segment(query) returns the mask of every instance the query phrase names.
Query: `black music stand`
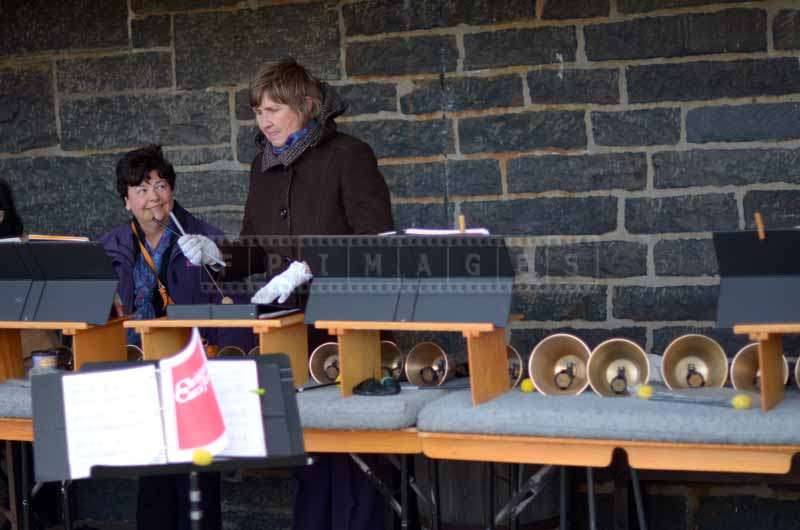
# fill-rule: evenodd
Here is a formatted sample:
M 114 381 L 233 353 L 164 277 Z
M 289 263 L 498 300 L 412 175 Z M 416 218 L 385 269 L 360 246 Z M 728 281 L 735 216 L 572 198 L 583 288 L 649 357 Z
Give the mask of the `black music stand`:
M 218 472 L 241 469 L 287 468 L 308 465 L 311 461 L 305 452 L 292 374 L 288 357 L 280 353 L 250 358 L 227 358 L 213 359 L 208 362 L 239 362 L 256 361 L 259 387 L 265 390 L 261 398 L 261 410 L 267 453 L 267 457 L 251 458 L 227 457 L 216 458 L 208 466 L 198 466 L 191 463 L 174 463 L 159 465 L 108 466 L 100 465 L 91 467 L 91 478 L 136 477 L 149 475 L 190 474 L 190 503 L 193 513 L 199 502 L 197 472 Z M 71 479 L 67 454 L 62 378 L 67 374 L 60 373 L 37 376 L 32 379 L 33 420 L 35 437 L 34 452 L 36 479 L 40 481 L 66 481 Z M 133 367 L 136 363 L 117 362 L 113 363 L 98 363 L 87 365 L 83 371 L 102 371 Z M 201 514 L 191 513 L 192 527 L 200 529 Z
M 300 254 L 314 272 L 305 318 L 307 323 L 329 320 L 346 321 L 486 323 L 501 327 L 507 326 L 511 302 L 514 273 L 504 239 L 499 236 L 352 236 L 332 238 L 304 238 L 300 244 Z
M 0 243 L 0 320 L 12 321 L 67 322 L 84 322 L 100 325 L 107 322 L 118 280 L 111 261 L 100 243 L 82 242 L 33 241 L 24 243 Z
M 789 323 L 800 322 L 800 268 L 800 230 L 769 230 L 761 240 L 756 231 L 720 232 L 712 234 L 720 276 L 720 288 L 717 315 L 718 326 L 729 328 L 737 324 Z

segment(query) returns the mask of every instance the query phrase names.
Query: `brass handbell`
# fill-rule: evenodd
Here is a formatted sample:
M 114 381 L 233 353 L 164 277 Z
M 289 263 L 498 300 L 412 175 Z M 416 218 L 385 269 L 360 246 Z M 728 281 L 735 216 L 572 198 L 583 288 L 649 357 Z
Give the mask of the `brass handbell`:
M 647 383 L 650 373 L 648 356 L 642 348 L 634 342 L 627 339 L 613 338 L 600 343 L 592 352 L 588 365 L 588 377 L 591 388 L 600 396 L 622 396 L 627 395 L 633 386 Z
M 738 390 L 747 390 L 756 391 L 760 390 L 760 376 L 758 348 L 758 343 L 752 343 L 745 346 L 738 351 L 731 362 L 730 373 L 731 382 L 733 387 Z M 787 357 L 782 355 L 782 378 L 784 385 L 788 383 L 789 375 L 789 367 Z
M 314 349 L 309 359 L 309 371 L 312 378 L 318 383 L 322 384 L 335 382 L 340 373 L 339 360 L 339 345 L 335 341 L 322 344 Z
M 728 369 L 727 357 L 723 348 L 712 338 L 698 334 L 688 334 L 679 337 L 672 341 L 666 348 L 662 357 L 662 376 L 667 387 L 671 389 L 709 387 L 723 387 L 727 379 Z
M 408 381 L 415 385 L 422 387 L 438 386 L 456 375 L 456 367 L 452 358 L 438 345 L 432 342 L 421 342 L 414 346 L 407 355 L 405 366 L 405 373 Z
M 586 343 L 574 335 L 559 333 L 547 337 L 538 343 L 531 353 L 528 365 L 528 371 L 536 389 L 546 395 L 573 395 L 581 393 L 588 386 L 587 367 L 590 356 L 590 350 Z
M 126 347 L 126 355 L 127 361 L 144 361 L 144 355 L 143 350 L 139 346 L 132 344 L 127 344 Z
M 511 388 L 515 388 L 522 381 L 524 374 L 524 367 L 522 358 L 518 351 L 514 347 L 507 343 L 506 347 L 509 375 Z
M 381 346 L 381 372 L 383 377 L 387 376 L 400 381 L 404 374 L 404 357 L 399 347 L 394 342 L 386 340 L 382 340 L 380 344 Z
M 220 349 L 216 356 L 219 357 L 241 357 L 245 356 L 245 352 L 240 347 L 232 345 L 228 345 Z

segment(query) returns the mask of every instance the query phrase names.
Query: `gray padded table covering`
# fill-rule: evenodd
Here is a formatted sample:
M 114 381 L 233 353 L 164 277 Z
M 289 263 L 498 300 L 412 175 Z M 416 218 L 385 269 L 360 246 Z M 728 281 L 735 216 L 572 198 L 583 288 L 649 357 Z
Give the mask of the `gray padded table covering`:
M 444 396 L 447 392 L 440 390 L 418 390 L 413 386 L 403 385 L 400 393 L 392 396 L 362 396 L 354 395 L 343 399 L 339 386 L 334 386 L 316 389 L 296 394 L 302 427 L 307 428 L 338 430 L 398 430 L 416 426 L 418 413 L 424 406 Z
M 800 393 L 787 388 L 786 397 L 777 407 L 765 413 L 758 408 L 758 400 L 754 401 L 753 408 L 746 410 L 709 406 L 647 401 L 632 397 L 600 397 L 589 391 L 577 396 L 547 396 L 537 393 L 526 394 L 516 390 L 508 392 L 489 402 L 473 407 L 469 392 L 461 391 L 451 393 L 425 406 L 419 416 L 417 427 L 421 432 L 442 432 L 592 439 L 609 439 L 701 443 L 776 445 L 800 445 Z M 732 389 L 713 389 L 717 395 L 733 396 L 736 392 Z
M 0 417 L 15 418 L 32 418 L 32 412 L 30 382 L 29 380 L 15 379 L 10 379 L 0 385 Z

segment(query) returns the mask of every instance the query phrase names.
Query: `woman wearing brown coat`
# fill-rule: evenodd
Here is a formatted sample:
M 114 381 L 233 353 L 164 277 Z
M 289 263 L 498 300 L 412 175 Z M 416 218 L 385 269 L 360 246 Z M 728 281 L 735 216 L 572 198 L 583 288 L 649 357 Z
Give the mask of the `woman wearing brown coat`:
M 250 99 L 259 129 L 256 141 L 258 152 L 251 166 L 249 187 L 241 236 L 284 236 L 378 234 L 393 229 L 389 192 L 371 148 L 364 142 L 337 131 L 335 119 L 347 108 L 332 88 L 318 81 L 292 58 L 261 68 L 250 83 Z M 364 475 L 346 455 L 320 457 L 315 464 L 298 472 L 293 527 L 305 530 L 374 530 L 383 528 L 383 501 Z M 268 283 L 253 296 L 253 303 L 285 302 L 295 289 L 312 278 L 314 272 L 297 257 L 295 248 L 266 245 L 256 247 L 233 245 L 222 249 L 231 264 L 225 274 L 226 281 L 262 271 Z M 199 260 L 216 254 L 213 242 L 202 236 L 194 236 L 186 243 L 195 249 L 184 249 L 184 255 L 197 255 Z M 329 338 L 322 331 L 309 328 L 309 351 Z M 296 296 L 294 302 L 302 305 L 304 301 Z

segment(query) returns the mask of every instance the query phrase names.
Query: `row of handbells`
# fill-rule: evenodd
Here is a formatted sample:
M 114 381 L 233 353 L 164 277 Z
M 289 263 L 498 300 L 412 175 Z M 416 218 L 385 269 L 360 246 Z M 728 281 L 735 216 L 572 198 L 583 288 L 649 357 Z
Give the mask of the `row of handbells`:
M 535 389 L 546 395 L 573 395 L 581 393 L 589 386 L 600 396 L 626 396 L 635 386 L 647 383 L 651 376 L 650 358 L 637 343 L 623 338 L 614 338 L 604 341 L 592 350 L 579 338 L 570 334 L 559 333 L 548 336 L 537 344 L 531 352 L 527 366 L 527 371 Z M 689 334 L 677 338 L 668 345 L 661 358 L 661 373 L 664 384 L 672 389 L 683 388 L 724 387 L 730 374 L 731 385 L 738 390 L 758 390 L 760 386 L 758 347 L 756 343 L 749 344 L 737 352 L 729 366 L 725 350 L 712 338 L 698 334 Z M 381 341 L 381 375 L 405 380 L 420 387 L 439 386 L 459 375 L 466 376 L 469 368 L 434 342 L 420 342 L 404 355 L 396 344 L 390 341 Z M 309 371 L 312 378 L 320 384 L 334 382 L 339 374 L 338 343 L 330 342 L 319 346 L 312 353 L 309 360 Z M 506 345 L 510 384 L 514 388 L 524 379 L 525 369 L 522 357 L 512 345 Z M 789 366 L 786 357 L 782 358 L 782 381 L 788 384 Z M 800 386 L 800 363 L 796 363 L 795 379 Z

